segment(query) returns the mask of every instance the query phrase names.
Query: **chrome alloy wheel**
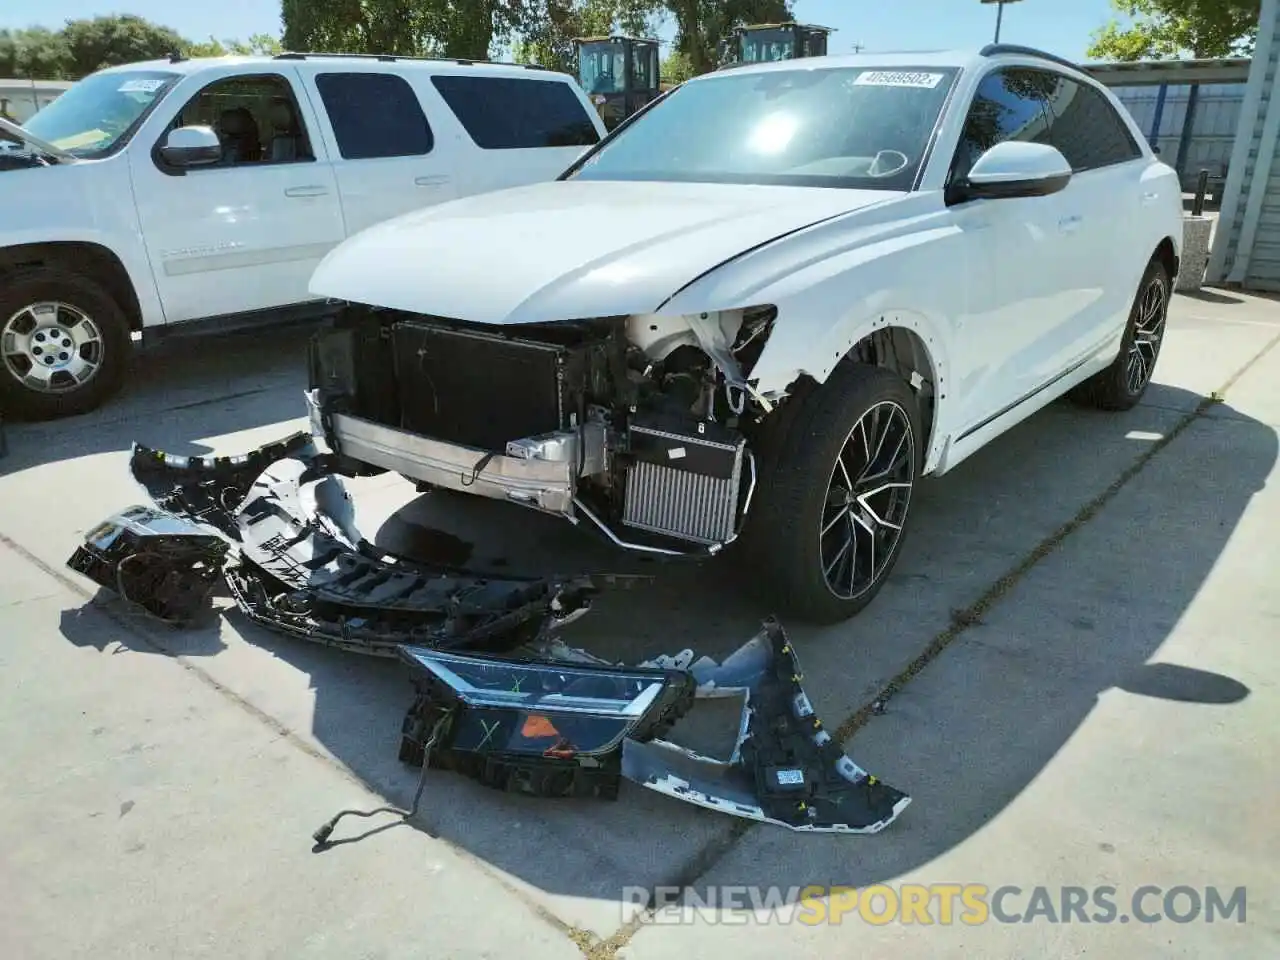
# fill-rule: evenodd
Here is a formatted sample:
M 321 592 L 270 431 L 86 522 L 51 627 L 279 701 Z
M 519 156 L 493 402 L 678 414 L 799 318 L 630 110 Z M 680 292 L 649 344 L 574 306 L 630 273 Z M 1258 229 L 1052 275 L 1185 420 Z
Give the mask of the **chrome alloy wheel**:
M 1137 394 L 1145 388 L 1152 375 L 1164 332 L 1167 314 L 1168 295 L 1165 284 L 1160 278 L 1152 280 L 1142 294 L 1138 304 L 1133 336 L 1128 353 L 1126 368 L 1126 386 L 1131 394 Z
M 64 393 L 78 388 L 93 378 L 101 369 L 104 357 L 104 344 L 100 330 L 89 316 L 77 308 L 61 302 L 45 301 L 28 305 L 10 316 L 0 332 L 0 356 L 8 373 L 30 390 L 46 394 Z
M 873 587 L 886 569 L 902 536 L 916 474 L 916 443 L 909 416 L 897 402 L 886 400 L 875 404 L 862 415 L 847 436 L 839 452 L 829 480 L 819 536 L 820 554 L 826 586 L 836 598 L 853 601 Z

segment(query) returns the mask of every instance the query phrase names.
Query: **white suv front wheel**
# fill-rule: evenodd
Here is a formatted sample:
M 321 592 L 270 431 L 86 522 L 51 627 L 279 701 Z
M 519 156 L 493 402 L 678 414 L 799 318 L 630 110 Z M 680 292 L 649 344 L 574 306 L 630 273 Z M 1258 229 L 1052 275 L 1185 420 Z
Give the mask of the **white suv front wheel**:
M 51 267 L 36 267 L 0 276 L 0 406 L 26 420 L 48 420 L 93 410 L 119 389 L 128 360 L 129 330 L 126 317 L 112 296 L 94 280 Z

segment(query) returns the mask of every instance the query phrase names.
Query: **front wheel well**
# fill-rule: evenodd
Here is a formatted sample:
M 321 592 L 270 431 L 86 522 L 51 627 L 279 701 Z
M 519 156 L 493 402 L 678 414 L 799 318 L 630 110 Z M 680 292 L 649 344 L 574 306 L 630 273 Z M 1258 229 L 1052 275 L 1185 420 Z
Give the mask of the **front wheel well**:
M 1157 246 L 1152 258 L 1158 260 L 1167 270 L 1171 279 L 1176 279 L 1179 269 L 1179 259 L 1176 253 L 1174 241 L 1171 237 L 1165 237 Z
M 142 328 L 141 307 L 135 290 L 126 268 L 117 255 L 108 248 L 96 243 L 76 241 L 23 244 L 0 249 L 0 283 L 6 274 L 16 271 L 43 267 L 58 268 L 82 275 L 100 284 L 112 297 L 126 316 L 131 330 L 139 332 Z
M 940 384 L 937 368 L 925 342 L 918 333 L 906 327 L 892 325 L 879 328 L 866 335 L 852 346 L 842 362 L 870 365 L 891 371 L 908 384 L 917 400 L 923 437 L 922 450 L 927 452 L 932 442 Z

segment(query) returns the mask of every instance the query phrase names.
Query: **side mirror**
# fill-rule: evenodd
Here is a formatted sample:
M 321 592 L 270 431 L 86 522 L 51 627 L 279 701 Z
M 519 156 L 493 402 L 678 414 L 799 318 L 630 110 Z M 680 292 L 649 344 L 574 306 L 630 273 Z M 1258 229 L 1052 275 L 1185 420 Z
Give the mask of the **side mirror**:
M 220 162 L 222 158 L 222 145 L 215 131 L 207 126 L 187 126 L 174 129 L 168 135 L 159 153 L 166 163 L 178 167 L 202 166 Z
M 1049 145 L 1015 141 L 1005 141 L 990 148 L 975 162 L 964 180 L 953 185 L 954 202 L 976 199 L 1000 199 L 1047 196 L 1064 190 L 1072 176 L 1071 166 L 1059 150 Z

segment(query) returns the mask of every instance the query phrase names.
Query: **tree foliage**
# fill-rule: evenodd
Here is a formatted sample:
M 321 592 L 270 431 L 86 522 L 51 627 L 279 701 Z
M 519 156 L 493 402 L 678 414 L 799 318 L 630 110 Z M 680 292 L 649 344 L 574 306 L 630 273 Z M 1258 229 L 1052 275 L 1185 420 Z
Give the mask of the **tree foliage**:
M 661 0 L 541 0 L 540 7 L 527 25 L 514 49 L 517 62 L 539 63 L 551 69 L 572 73 L 576 68 L 574 38 L 609 35 L 617 32 L 630 36 L 647 37 L 656 33 L 656 19 L 661 9 Z
M 69 56 L 66 44 L 60 33 L 41 27 L 33 27 L 25 30 L 0 30 L 0 76 L 19 78 L 48 79 L 62 79 L 66 77 Z
M 1094 33 L 1088 55 L 1093 59 L 1124 61 L 1177 58 L 1189 54 L 1198 58 L 1210 58 L 1251 55 L 1256 36 L 1261 0 L 1112 0 L 1113 9 L 1134 21 L 1127 26 L 1114 19 Z
M 187 43 L 177 32 L 168 27 L 152 23 L 136 15 L 122 14 L 69 21 L 60 32 L 67 49 L 68 61 L 67 70 L 73 76 L 79 77 L 111 65 L 161 58 L 180 51 Z
M 434 55 L 471 59 L 487 59 L 495 45 L 504 43 L 517 34 L 526 35 L 536 30 L 545 17 L 549 0 L 283 0 L 284 45 L 289 49 L 323 52 L 380 53 L 399 55 Z
M 228 54 L 267 54 L 280 52 L 280 40 L 265 34 L 252 35 L 247 41 L 210 39 L 204 42 L 194 42 L 184 39 L 174 30 L 129 14 L 69 21 L 60 31 L 37 26 L 21 30 L 0 30 L 0 76 L 42 80 L 76 79 L 105 67 L 165 57 L 175 52 L 188 56 L 220 56 Z
M 721 46 L 738 26 L 755 23 L 778 23 L 792 19 L 791 0 L 664 0 L 663 5 L 674 20 L 677 28 L 675 48 L 686 57 L 693 75 L 704 73 L 719 65 Z
M 282 52 L 283 46 L 279 39 L 266 34 L 253 34 L 245 41 L 230 39 L 219 40 L 211 36 L 206 42 L 186 42 L 182 52 L 189 57 L 215 57 L 229 55 L 247 56 L 252 55 L 273 55 Z

